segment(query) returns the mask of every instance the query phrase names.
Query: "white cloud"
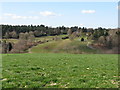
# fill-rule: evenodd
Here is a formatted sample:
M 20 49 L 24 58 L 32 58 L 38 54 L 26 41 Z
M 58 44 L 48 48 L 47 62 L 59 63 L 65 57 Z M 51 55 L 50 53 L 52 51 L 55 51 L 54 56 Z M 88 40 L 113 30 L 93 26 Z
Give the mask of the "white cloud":
M 82 10 L 81 13 L 89 13 L 87 14 L 95 13 L 97 11 L 93 10 Z
M 14 15 L 16 16 L 12 16 L 12 19 L 38 19 L 40 17 L 36 16 L 20 16 Z
M 39 15 L 46 16 L 55 16 L 55 13 L 48 11 L 44 11 L 39 13 L 41 14 Z
M 39 15 L 46 16 L 61 16 L 61 14 L 57 14 L 53 12 L 49 11 L 44 11 L 39 13 L 41 14 Z
M 19 16 L 16 15 L 12 16 L 12 19 L 26 19 L 26 16 Z
M 40 17 L 36 16 L 22 16 L 14 14 L 9 13 L 5 13 L 4 12 L 3 17 L 7 17 L 13 19 L 38 19 Z
M 84 26 L 84 24 L 80 24 L 80 26 Z
M 11 13 L 4 13 L 4 15 L 3 13 L 1 18 L 0 16 L 0 20 L 3 19 L 9 19 L 7 18 L 12 19 L 20 19 L 18 20 L 25 19 L 39 19 L 41 17 L 39 16 L 27 16 L 19 15 Z M 61 14 L 57 14 L 53 12 L 47 11 L 42 12 L 38 13 L 43 16 L 63 16 Z

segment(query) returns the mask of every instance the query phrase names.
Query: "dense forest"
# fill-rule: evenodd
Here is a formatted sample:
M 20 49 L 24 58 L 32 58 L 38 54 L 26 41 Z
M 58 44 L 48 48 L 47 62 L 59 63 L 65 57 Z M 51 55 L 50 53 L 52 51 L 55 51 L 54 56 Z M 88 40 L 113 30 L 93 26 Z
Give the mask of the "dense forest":
M 13 25 L 15 26 L 9 25 L 2 25 L 2 38 L 19 38 L 19 34 L 21 33 L 30 32 L 30 31 L 34 33 L 35 37 L 48 36 L 60 35 L 67 34 L 67 33 L 70 28 L 71 32 L 75 32 L 75 31 L 83 33 L 89 33 L 95 37 L 96 38 L 100 37 L 101 36 L 105 35 L 105 36 L 109 34 L 106 32 L 110 30 L 108 29 L 102 28 L 100 27 L 96 29 L 90 28 L 89 28 L 81 27 L 83 28 L 76 26 L 68 28 L 70 27 L 59 26 L 61 27 L 55 27 L 57 28 L 50 27 L 43 25 L 36 25 L 38 26 L 34 25 L 35 26 L 31 25 L 20 25 L 22 26 L 18 25 Z

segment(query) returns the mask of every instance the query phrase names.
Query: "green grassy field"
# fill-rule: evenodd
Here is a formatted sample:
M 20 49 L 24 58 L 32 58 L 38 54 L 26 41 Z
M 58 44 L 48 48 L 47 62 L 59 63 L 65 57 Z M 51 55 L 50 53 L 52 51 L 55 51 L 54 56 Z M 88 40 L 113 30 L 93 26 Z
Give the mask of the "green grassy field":
M 3 61 L 2 59 L 3 67 L 3 72 L 2 70 L 3 77 L 4 78 L 0 79 L 2 82 L 2 87 L 5 88 L 49 88 L 53 87 L 64 88 L 117 88 L 118 86 L 117 82 L 118 80 L 117 76 L 118 74 L 118 55 L 113 54 L 107 55 L 109 54 L 55 54 L 49 53 L 45 54 L 41 53 L 35 53 L 29 54 L 31 53 L 27 54 L 4 54 L 2 55 Z

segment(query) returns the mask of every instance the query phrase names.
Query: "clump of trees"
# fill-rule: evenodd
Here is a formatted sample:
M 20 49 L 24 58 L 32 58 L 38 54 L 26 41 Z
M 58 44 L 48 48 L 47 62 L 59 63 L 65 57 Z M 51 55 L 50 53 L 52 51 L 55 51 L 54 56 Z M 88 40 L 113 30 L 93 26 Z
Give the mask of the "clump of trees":
M 72 27 L 68 29 L 67 34 L 70 40 L 74 40 L 76 37 L 86 36 L 88 39 L 97 40 L 100 38 L 98 37 L 104 36 L 108 36 L 108 31 L 110 30 L 103 28 L 99 27 L 96 29 L 91 28 L 87 28 L 83 27 L 83 28 L 78 27 L 80 28 L 76 27 Z
M 6 42 L 4 39 L 2 42 L 1 40 L 2 49 L 2 53 L 9 53 L 12 49 L 14 44 L 10 42 Z
M 13 43 L 3 41 L 2 44 L 3 49 L 3 53 L 13 52 L 14 53 L 19 52 L 17 53 L 24 52 L 29 48 L 42 42 L 35 42 L 35 37 L 48 36 L 56 36 L 52 39 L 56 41 L 63 39 L 68 39 L 73 40 L 78 37 L 86 36 L 87 38 L 87 40 L 93 40 L 97 42 L 101 45 L 105 46 L 109 48 L 118 47 L 118 45 L 120 45 L 118 41 L 119 41 L 118 36 L 120 35 L 120 31 L 118 29 L 118 31 L 114 29 L 115 30 L 107 29 L 99 27 L 95 29 L 91 28 L 87 28 L 83 27 L 83 28 L 75 26 L 73 27 L 66 27 L 62 26 L 54 28 L 53 27 L 49 27 L 44 25 L 20 25 L 14 25 L 16 26 L 10 25 L 2 25 L 2 38 L 8 39 L 10 38 L 19 39 L 19 41 L 18 42 L 13 44 Z M 68 36 L 60 38 L 58 35 L 64 35 L 62 34 L 67 34 Z M 81 41 L 84 41 L 84 38 L 82 38 Z M 45 42 L 48 42 L 46 39 Z
M 20 33 L 19 36 L 19 41 L 15 44 L 14 45 L 12 50 L 10 51 L 13 53 L 22 53 L 29 49 L 31 47 L 37 44 L 35 42 L 35 37 L 33 32 L 31 31 L 32 32 L 27 33 L 29 32 L 24 33 Z
M 37 45 L 37 42 L 35 42 L 35 37 L 33 32 L 31 30 L 28 34 L 28 32 L 24 33 L 20 33 L 19 35 L 19 39 L 17 43 L 6 42 L 6 40 L 2 40 L 1 45 L 2 43 L 2 53 L 22 53 L 27 51 L 25 50 L 27 50 L 33 46 Z
M 100 36 L 98 40 L 98 43 L 102 44 L 109 49 L 113 49 L 117 50 L 118 52 L 120 52 L 120 51 L 118 51 L 119 49 L 120 45 L 120 41 L 119 43 L 120 39 L 119 37 L 120 35 L 120 30 L 118 29 L 112 29 L 114 30 L 109 30 L 107 36 Z
M 68 37 L 70 37 L 72 35 L 72 37 L 73 39 L 74 35 L 73 36 L 72 33 L 76 34 L 73 32 L 76 32 L 77 37 L 84 35 L 86 35 L 86 34 L 90 37 L 95 40 L 96 38 L 96 40 L 101 36 L 106 36 L 108 35 L 108 31 L 110 30 L 103 28 L 100 27 L 95 29 L 91 28 L 87 28 L 83 27 L 83 28 L 76 26 L 72 27 L 68 27 L 60 26 L 55 28 L 46 26 L 44 25 L 33 25 L 35 26 L 31 25 L 2 25 L 2 38 L 7 38 L 5 39 L 13 38 L 18 39 L 20 35 L 18 34 L 23 33 L 29 32 L 28 33 L 31 31 L 33 32 L 35 37 L 48 36 L 54 36 L 59 35 L 68 34 Z
M 80 36 L 81 32 L 80 33 L 80 29 L 77 28 L 76 30 L 72 29 L 69 29 L 67 33 L 68 36 L 70 40 L 74 40 L 75 38 Z
M 29 33 L 31 31 L 34 33 L 35 37 L 48 36 L 52 36 L 64 34 L 67 34 L 68 27 L 61 26 L 59 27 L 54 28 L 43 25 L 33 25 L 35 26 L 31 25 L 1 25 L 2 27 L 2 38 L 8 38 L 6 39 L 11 38 L 17 38 L 18 39 L 19 38 L 19 34 L 21 33 L 25 33 L 28 32 Z
M 69 37 L 70 40 L 73 40 L 77 37 L 77 33 L 75 32 L 73 32 Z
M 106 38 L 104 36 L 100 36 L 98 40 L 98 42 L 104 45 L 106 44 Z
M 18 33 L 17 35 L 16 31 L 11 31 L 13 32 L 6 32 L 4 36 L 5 39 L 13 38 L 16 39 L 18 38 Z

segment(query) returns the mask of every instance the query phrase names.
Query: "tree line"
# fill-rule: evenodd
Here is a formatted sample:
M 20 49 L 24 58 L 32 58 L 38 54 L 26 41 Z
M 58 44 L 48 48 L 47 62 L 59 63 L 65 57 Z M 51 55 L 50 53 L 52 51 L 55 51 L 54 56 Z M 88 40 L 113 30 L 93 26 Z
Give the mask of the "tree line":
M 91 28 L 87 28 L 83 27 L 82 28 L 77 26 L 71 27 L 60 26 L 55 28 L 46 26 L 44 25 L 2 25 L 2 38 L 6 38 L 7 39 L 11 38 L 18 39 L 19 37 L 19 35 L 20 33 L 33 32 L 35 37 L 48 36 L 50 36 L 61 35 L 69 33 L 67 32 L 72 33 L 77 31 L 77 34 L 83 33 L 84 34 L 93 35 L 94 38 L 97 38 L 101 36 L 107 35 L 108 29 L 102 28 L 100 27 L 96 29 Z
M 8 25 L 2 25 L 2 38 L 4 39 L 8 39 L 12 38 L 14 39 L 18 39 L 18 41 L 17 43 L 7 42 L 4 40 L 2 40 L 2 52 L 5 53 L 20 53 L 24 52 L 33 46 L 35 46 L 41 43 L 47 42 L 45 40 L 44 42 L 38 41 L 36 43 L 35 38 L 35 37 L 50 36 L 56 36 L 52 39 L 56 41 L 58 40 L 65 39 L 67 39 L 74 40 L 75 38 L 80 37 L 86 36 L 88 40 L 94 40 L 94 42 L 100 45 L 105 47 L 109 49 L 113 49 L 118 51 L 120 43 L 119 41 L 120 31 L 119 29 L 108 29 L 99 27 L 95 29 L 91 28 L 87 28 L 83 27 L 82 28 L 77 26 L 71 27 L 65 27 L 63 26 L 54 28 L 43 25 L 39 25 L 35 26 L 31 25 L 14 25 L 16 26 Z M 62 35 L 64 34 L 68 35 L 62 38 L 57 35 Z M 84 41 L 84 38 L 82 38 L 81 41 Z

